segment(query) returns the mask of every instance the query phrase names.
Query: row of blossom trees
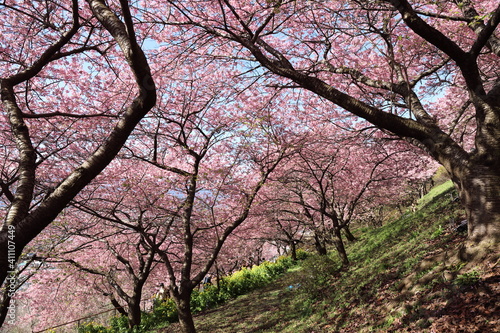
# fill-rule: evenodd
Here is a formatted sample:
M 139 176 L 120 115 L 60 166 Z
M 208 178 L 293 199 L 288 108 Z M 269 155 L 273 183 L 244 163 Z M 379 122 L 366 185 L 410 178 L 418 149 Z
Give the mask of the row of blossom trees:
M 249 263 L 253 252 L 262 248 L 264 242 L 271 244 L 285 242 L 293 256 L 297 243 L 306 235 L 313 234 L 319 254 L 325 254 L 329 243 L 333 242 L 345 266 L 349 262 L 341 231 L 349 232 L 350 222 L 374 205 L 385 204 L 383 200 L 401 189 L 402 180 L 413 163 L 418 164 L 423 160 L 406 146 L 357 130 L 346 131 L 328 123 L 320 127 L 303 128 L 290 133 L 285 123 L 278 122 L 284 103 L 277 110 L 267 101 L 255 104 L 251 112 L 233 113 L 232 119 L 212 116 L 222 108 L 212 93 L 203 96 L 195 85 L 205 81 L 201 79 L 186 82 L 186 94 L 177 96 L 180 102 L 169 102 L 168 112 L 159 109 L 145 119 L 117 159 L 73 200 L 70 207 L 28 248 L 37 263 L 44 263 L 29 288 L 22 288 L 18 293 L 19 298 L 31 300 L 32 323 L 37 329 L 59 324 L 60 312 L 65 312 L 64 321 L 80 318 L 85 311 L 86 299 L 92 298 L 103 308 L 112 306 L 128 317 L 130 327 L 139 325 L 145 299 L 150 301 L 161 283 L 165 283 L 169 296 L 176 301 L 180 321 L 186 331 L 195 331 L 189 304 L 192 292 L 209 272 L 224 271 Z M 89 291 L 75 295 L 75 291 L 90 285 Z M 224 98 L 224 107 L 233 104 L 230 99 Z M 61 307 L 56 310 L 46 304 L 57 304 Z M 259 252 L 259 256 L 271 256 L 276 254 Z M 274 94 L 268 98 L 275 101 L 280 98 Z M 43 292 L 57 289 L 57 294 Z M 95 308 L 91 308 L 88 314 L 96 313 Z M 382 190 L 386 196 L 377 196 Z
M 140 325 L 142 301 L 152 299 L 160 283 L 166 284 L 169 294 L 176 302 L 181 323 L 186 331 L 195 331 L 189 306 L 191 293 L 208 273 L 217 269 L 228 271 L 236 265 L 248 262 L 252 252 L 262 247 L 262 242 L 274 243 L 284 241 L 278 236 L 294 230 L 284 242 L 293 247 L 296 243 L 294 238 L 313 232 L 320 253 L 326 254 L 327 243 L 333 242 L 346 266 L 349 262 L 340 232 L 347 231 L 351 221 L 369 207 L 367 199 L 372 198 L 372 204 L 384 204 L 373 196 L 383 188 L 385 194 L 398 190 L 401 177 L 420 159 L 405 145 L 397 145 L 357 124 L 348 130 L 312 117 L 296 117 L 297 97 L 286 91 L 282 94 L 253 87 L 251 91 L 260 95 L 258 99 L 247 93 L 242 95 L 230 75 L 210 85 L 206 84 L 208 73 L 200 71 L 171 75 L 169 85 L 162 85 L 158 104 L 133 133 L 122 151 L 106 170 L 72 200 L 69 207 L 26 250 L 38 270 L 34 278 L 18 291 L 18 299 L 29 300 L 32 317 L 25 321 L 39 329 L 95 313 L 96 309 L 113 307 L 128 317 L 130 327 Z M 100 307 L 85 307 L 91 297 Z M 203 70 L 216 72 L 222 70 L 206 65 Z M 46 304 L 58 304 L 56 309 Z M 58 290 L 50 294 L 45 290 Z
M 186 332 L 195 332 L 188 304 L 192 290 L 214 266 L 233 265 L 216 259 L 220 256 L 241 261 L 241 240 L 270 239 L 278 230 L 292 249 L 306 232 L 312 233 L 319 251 L 324 253 L 327 242 L 333 242 L 345 266 L 349 260 L 344 248 L 342 232 L 352 239 L 348 226 L 355 217 L 397 192 L 402 177 L 419 178 L 427 175 L 420 155 L 423 151 L 446 168 L 458 188 L 468 215 L 471 246 L 499 244 L 499 109 L 497 64 L 499 47 L 496 31 L 500 15 L 500 7 L 494 1 L 268 1 L 264 2 L 202 1 L 141 2 L 90 0 L 54 0 L 39 2 L 6 0 L 0 3 L 0 14 L 1 139 L 0 207 L 4 221 L 0 231 L 1 323 L 6 319 L 14 295 L 30 290 L 29 297 L 51 299 L 32 291 L 45 282 L 58 287 L 56 297 L 70 295 L 68 286 L 92 283 L 96 299 L 105 299 L 127 313 L 131 326 L 140 323 L 140 301 L 144 294 L 151 295 L 158 281 L 166 281 L 179 310 L 181 324 Z M 38 281 L 24 280 L 38 268 Z
M 490 0 L 422 1 L 395 0 L 379 1 L 298 1 L 237 2 L 228 0 L 192 2 L 193 1 L 171 1 L 167 11 L 158 10 L 149 19 L 159 25 L 181 27 L 185 42 L 191 42 L 196 35 L 198 41 L 216 40 L 211 46 L 220 57 L 244 59 L 256 67 L 254 73 L 264 72 L 269 84 L 284 89 L 304 89 L 329 102 L 332 110 L 365 120 L 382 130 L 425 150 L 429 156 L 444 166 L 458 189 L 468 219 L 469 247 L 466 257 L 498 245 L 500 237 L 500 100 L 500 82 L 497 69 L 500 52 L 500 41 L 497 28 L 500 23 L 500 4 Z M 325 117 L 339 117 L 335 114 L 323 113 Z

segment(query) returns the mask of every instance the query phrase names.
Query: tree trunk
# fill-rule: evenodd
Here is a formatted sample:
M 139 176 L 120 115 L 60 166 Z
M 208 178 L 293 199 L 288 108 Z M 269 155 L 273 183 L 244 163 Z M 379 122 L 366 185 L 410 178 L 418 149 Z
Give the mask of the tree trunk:
M 216 261 L 215 265 L 216 277 L 216 285 L 217 289 L 220 289 L 220 272 Z
M 181 328 L 183 333 L 196 333 L 196 331 L 190 306 L 191 292 L 184 292 L 179 294 L 175 301 L 177 306 L 179 321 Z
M 120 315 L 124 316 L 128 316 L 128 314 L 125 310 L 114 297 L 111 296 L 111 302 L 115 309 Z
M 6 319 L 8 323 L 10 321 L 15 322 L 16 315 L 15 312 L 11 314 L 9 314 L 9 310 L 11 309 L 15 310 L 15 306 L 11 308 L 11 301 L 12 303 L 11 294 L 11 290 L 9 289 L 11 281 L 7 278 L 5 286 L 5 288 L 1 288 L 2 292 L 2 296 L 0 309 L 0 328 Z
M 334 233 L 335 235 L 333 242 L 336 248 L 342 262 L 342 265 L 345 266 L 349 265 L 349 261 L 347 255 L 342 238 L 341 232 L 339 229 L 335 229 Z
M 291 256 L 292 260 L 296 261 L 297 259 L 296 242 L 295 240 L 291 240 L 290 244 L 291 248 Z
M 474 246 L 485 247 L 496 246 L 500 243 L 500 170 L 485 166 L 476 164 L 466 173 L 460 178 L 454 177 L 454 181 L 458 188 L 461 199 L 466 211 L 468 226 L 468 235 L 469 241 Z
M 320 239 L 317 235 L 314 236 L 315 242 L 315 247 L 319 255 L 325 255 L 327 254 L 327 250 L 325 244 Z
M 347 225 L 343 228 L 347 239 L 349 242 L 353 242 L 357 241 L 357 240 L 353 234 L 352 234 L 350 230 L 349 225 Z
M 140 299 L 139 301 L 131 303 L 128 304 L 128 315 L 129 327 L 132 328 L 136 326 L 139 326 L 141 322 L 141 318 Z

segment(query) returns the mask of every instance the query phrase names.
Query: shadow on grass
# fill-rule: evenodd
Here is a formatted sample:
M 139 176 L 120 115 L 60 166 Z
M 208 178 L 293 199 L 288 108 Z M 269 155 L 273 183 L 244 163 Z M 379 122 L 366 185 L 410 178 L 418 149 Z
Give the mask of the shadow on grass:
M 295 312 L 289 309 L 295 296 L 293 291 L 289 291 L 287 287 L 290 280 L 294 276 L 287 276 L 286 278 L 280 279 L 267 287 L 249 294 L 241 296 L 218 309 L 205 312 L 201 314 L 203 321 L 198 322 L 198 332 L 214 333 L 247 332 L 266 332 L 266 330 L 273 328 L 272 332 L 276 332 L 275 328 L 282 322 L 291 320 Z
M 281 327 L 292 321 L 300 319 L 300 314 L 293 308 L 297 294 L 297 290 L 289 290 L 288 286 L 297 283 L 295 279 L 299 276 L 295 272 L 291 272 L 266 287 L 254 291 L 246 295 L 243 295 L 215 309 L 208 310 L 194 316 L 195 325 L 198 333 L 226 333 L 275 332 L 281 332 Z M 165 333 L 175 333 L 180 332 L 179 324 L 173 324 L 160 332 Z
M 500 275 L 495 275 L 480 280 L 470 285 L 464 286 L 458 286 L 451 283 L 442 283 L 434 287 L 432 291 L 422 294 L 412 306 L 408 308 L 407 314 L 400 319 L 401 324 L 387 332 L 399 332 L 403 327 L 417 329 L 426 329 L 436 332 L 499 332 L 500 322 L 500 304 L 498 301 L 500 298 Z

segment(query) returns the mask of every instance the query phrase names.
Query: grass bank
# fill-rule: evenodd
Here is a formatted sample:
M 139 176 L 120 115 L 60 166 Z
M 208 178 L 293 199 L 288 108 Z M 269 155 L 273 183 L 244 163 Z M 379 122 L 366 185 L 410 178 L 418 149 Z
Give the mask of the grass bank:
M 456 255 L 466 236 L 454 231 L 456 223 L 464 218 L 463 212 L 454 198 L 452 186 L 448 183 L 435 188 L 419 201 L 415 212 L 409 211 L 398 219 L 387 221 L 381 228 L 359 228 L 354 232 L 359 240 L 348 245 L 347 249 L 351 265 L 343 271 L 334 251 L 327 256 L 312 256 L 280 278 L 265 287 L 234 299 L 222 306 L 196 315 L 195 322 L 199 332 L 207 333 L 282 332 L 344 332 L 348 333 L 377 332 L 499 332 L 500 322 L 500 278 L 498 253 L 491 253 L 480 262 L 469 263 L 460 261 Z M 173 324 L 157 333 L 168 333 L 179 332 L 178 326 Z

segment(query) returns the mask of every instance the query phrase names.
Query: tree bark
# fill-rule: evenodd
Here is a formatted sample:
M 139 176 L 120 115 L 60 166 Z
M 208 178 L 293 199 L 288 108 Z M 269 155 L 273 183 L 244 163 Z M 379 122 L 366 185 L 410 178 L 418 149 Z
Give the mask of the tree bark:
M 115 298 L 111 296 L 111 303 L 114 307 L 117 312 L 121 315 L 123 316 L 127 316 L 128 315 L 124 308 L 119 303 Z
M 29 212 L 24 208 L 32 206 L 31 200 L 33 196 L 26 193 L 32 182 L 32 178 L 30 174 L 35 172 L 34 166 L 27 166 L 30 148 L 26 138 L 17 143 L 17 148 L 21 155 L 28 154 L 22 163 L 21 172 L 25 178 L 20 184 L 22 192 L 16 198 L 17 203 L 8 211 L 8 219 L 0 232 L 0 280 L 3 287 L 8 287 L 6 279 L 11 270 L 8 259 L 18 260 L 25 246 L 39 234 L 44 228 L 50 224 L 72 199 L 104 169 L 114 158 L 138 123 L 156 103 L 156 89 L 146 57 L 136 40 L 131 25 L 126 26 L 101 0 L 89 0 L 89 5 L 102 25 L 106 27 L 123 50 L 123 54 L 135 76 L 138 91 L 136 97 L 126 108 L 122 116 L 101 146 L 78 167 L 73 170 L 56 188 L 50 195 Z M 12 115 L 21 113 L 16 101 L 16 96 L 12 94 L 16 86 L 36 76 L 54 56 L 69 40 L 75 32 L 67 34 L 57 43 L 48 48 L 34 66 L 27 70 L 6 79 L 1 80 L 1 97 L 3 106 L 12 111 Z M 11 125 L 15 127 L 14 133 L 20 138 L 28 134 L 25 124 L 14 117 Z M 8 226 L 15 226 L 15 253 L 8 252 L 9 237 Z M 10 295 L 0 306 L 0 314 L 4 312 L 10 301 Z M 78 18 L 78 2 L 74 1 L 74 15 Z M 1 315 L 0 320 L 0 327 L 6 318 Z M 75 30 L 79 26 L 75 22 Z
M 176 303 L 178 312 L 179 322 L 183 333 L 196 333 L 196 331 L 194 323 L 190 305 L 191 291 L 185 291 L 178 294 L 174 299 Z
M 333 242 L 336 248 L 342 262 L 342 265 L 345 266 L 349 265 L 349 261 L 348 258 L 342 238 L 341 231 L 341 230 L 336 228 L 334 231 L 335 236 L 333 240 Z
M 140 307 L 140 300 L 141 299 L 137 300 L 134 299 L 134 301 L 129 303 L 128 306 L 128 317 L 129 327 L 132 328 L 136 326 L 139 326 L 141 322 L 141 315 L 142 315 Z
M 291 256 L 292 260 L 296 261 L 297 259 L 296 240 L 295 242 L 295 240 L 291 240 L 290 244 L 291 250 Z
M 350 230 L 349 225 L 346 225 L 343 229 L 345 233 L 346 237 L 349 242 L 353 242 L 357 241 L 356 237 L 352 234 Z
M 468 235 L 469 241 L 480 246 L 498 246 L 500 239 L 500 170 L 483 165 L 473 164 L 471 168 L 460 177 L 454 177 L 454 181 L 458 188 L 461 199 L 466 211 L 468 226 Z
M 315 247 L 319 255 L 325 255 L 327 254 L 327 250 L 325 245 L 324 244 L 317 235 L 314 236 L 315 242 Z

